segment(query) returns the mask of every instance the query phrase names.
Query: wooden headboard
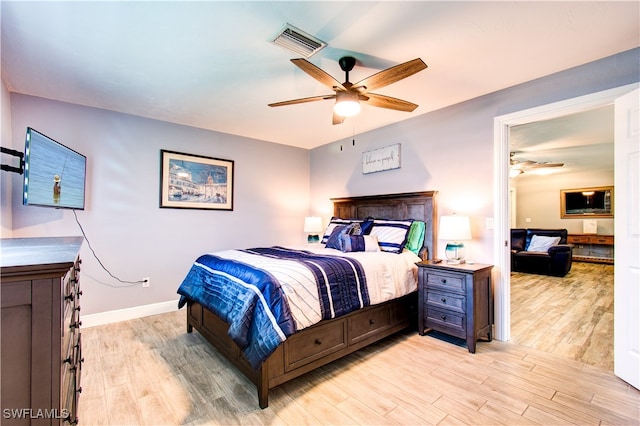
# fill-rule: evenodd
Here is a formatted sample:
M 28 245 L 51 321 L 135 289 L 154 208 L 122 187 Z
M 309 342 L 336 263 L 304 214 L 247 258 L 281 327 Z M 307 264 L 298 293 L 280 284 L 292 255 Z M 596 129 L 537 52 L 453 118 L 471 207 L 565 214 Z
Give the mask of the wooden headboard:
M 437 208 L 436 199 L 437 191 L 429 191 L 427 192 L 419 192 L 338 198 L 331 199 L 334 205 L 334 216 L 344 218 L 365 219 L 369 217 L 384 219 L 411 219 L 424 221 L 426 225 L 425 237 L 423 246 L 428 252 L 424 259 L 436 259 L 437 235 Z

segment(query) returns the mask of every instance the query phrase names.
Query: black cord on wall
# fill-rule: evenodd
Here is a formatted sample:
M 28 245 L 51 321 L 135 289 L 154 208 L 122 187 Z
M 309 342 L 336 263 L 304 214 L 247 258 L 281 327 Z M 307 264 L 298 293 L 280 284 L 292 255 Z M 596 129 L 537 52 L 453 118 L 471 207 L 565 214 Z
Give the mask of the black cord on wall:
M 81 224 L 80 223 L 75 209 L 72 208 L 75 219 L 88 246 L 94 257 L 102 268 L 113 278 L 121 283 L 126 284 L 130 284 L 123 286 L 112 286 L 105 283 L 100 283 L 112 287 L 120 288 L 125 287 L 132 287 L 136 285 L 141 284 L 145 281 L 142 280 L 132 281 L 123 280 L 113 274 L 109 271 L 98 257 L 96 253 L 92 247 L 90 242 Z

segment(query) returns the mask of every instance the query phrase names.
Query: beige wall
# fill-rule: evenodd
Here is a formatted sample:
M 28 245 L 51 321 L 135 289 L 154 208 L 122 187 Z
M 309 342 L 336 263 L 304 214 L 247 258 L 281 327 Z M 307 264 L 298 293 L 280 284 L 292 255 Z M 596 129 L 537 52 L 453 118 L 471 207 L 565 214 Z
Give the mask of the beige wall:
M 614 170 L 609 171 L 588 171 L 567 174 L 561 173 L 543 176 L 527 175 L 521 175 L 511 180 L 512 187 L 516 188 L 516 228 L 566 228 L 570 233 L 583 233 L 583 220 L 575 218 L 569 219 L 562 219 L 560 213 L 560 190 L 602 186 L 609 186 L 614 184 Z M 597 219 L 598 234 L 613 235 L 614 231 L 613 219 Z

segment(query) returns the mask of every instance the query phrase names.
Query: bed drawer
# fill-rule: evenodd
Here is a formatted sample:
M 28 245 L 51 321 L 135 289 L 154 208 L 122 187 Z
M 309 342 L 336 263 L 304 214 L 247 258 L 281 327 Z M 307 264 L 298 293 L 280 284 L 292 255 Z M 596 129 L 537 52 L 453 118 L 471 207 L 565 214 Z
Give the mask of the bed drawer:
M 315 327 L 316 332 L 311 334 L 294 334 L 285 341 L 285 371 L 289 371 L 310 363 L 329 354 L 347 347 L 347 343 L 346 320 L 342 319 L 329 322 Z
M 391 307 L 388 305 L 383 305 L 370 308 L 354 315 L 353 317 L 349 318 L 348 325 L 349 344 L 354 344 L 370 337 L 380 330 L 392 326 Z

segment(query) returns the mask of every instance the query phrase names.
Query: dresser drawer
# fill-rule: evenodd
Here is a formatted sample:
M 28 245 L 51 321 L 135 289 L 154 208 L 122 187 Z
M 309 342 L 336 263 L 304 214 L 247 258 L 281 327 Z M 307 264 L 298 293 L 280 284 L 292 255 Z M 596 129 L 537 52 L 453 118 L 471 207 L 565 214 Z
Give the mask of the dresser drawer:
M 590 242 L 590 238 L 591 237 L 587 236 L 569 235 L 567 238 L 567 242 L 571 244 L 587 244 Z
M 294 334 L 285 341 L 285 371 L 289 371 L 312 362 L 322 357 L 331 353 L 347 347 L 347 332 L 346 319 L 329 322 L 323 325 L 317 326 L 316 331 L 313 335 L 304 334 L 302 335 Z
M 442 309 L 447 311 L 465 314 L 465 305 L 466 297 L 463 295 L 438 291 L 431 291 L 427 289 L 423 302 L 430 307 L 437 309 Z
M 454 336 L 464 338 L 466 337 L 465 316 L 466 315 L 455 312 L 428 308 L 426 311 L 426 326 L 435 330 L 441 331 Z
M 365 339 L 376 333 L 378 330 L 390 327 L 392 323 L 391 312 L 391 308 L 387 305 L 368 308 L 348 319 L 348 329 L 349 343 L 352 344 L 356 343 Z
M 590 239 L 590 243 L 594 244 L 613 245 L 614 243 L 614 237 L 612 236 L 592 236 Z
M 430 270 L 422 272 L 426 275 L 425 279 L 426 287 L 439 288 L 445 290 L 456 292 L 464 293 L 466 289 L 464 275 L 461 274 L 449 273 L 438 271 L 436 272 Z

